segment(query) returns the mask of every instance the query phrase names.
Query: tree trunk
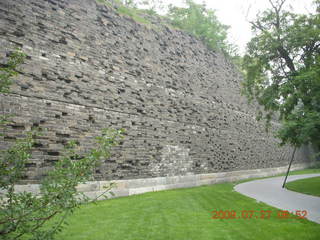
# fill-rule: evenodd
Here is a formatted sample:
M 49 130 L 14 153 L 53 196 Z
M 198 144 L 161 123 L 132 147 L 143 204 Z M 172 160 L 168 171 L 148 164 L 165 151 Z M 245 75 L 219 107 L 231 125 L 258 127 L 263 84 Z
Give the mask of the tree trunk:
M 288 168 L 285 179 L 284 180 L 282 187 L 283 189 L 285 186 L 286 182 L 291 166 L 292 162 L 293 162 L 296 150 L 297 147 L 295 147 L 293 151 L 292 155 Z

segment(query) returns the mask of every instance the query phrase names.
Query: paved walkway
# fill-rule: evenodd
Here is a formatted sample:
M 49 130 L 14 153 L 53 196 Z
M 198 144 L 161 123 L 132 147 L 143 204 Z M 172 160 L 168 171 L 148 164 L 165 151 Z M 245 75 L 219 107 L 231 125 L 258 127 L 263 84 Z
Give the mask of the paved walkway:
M 291 212 L 295 212 L 297 210 L 307 210 L 307 219 L 315 222 L 320 223 L 320 197 L 317 197 L 287 190 L 282 188 L 282 185 L 284 180 L 284 176 L 281 177 L 277 177 L 258 180 L 243 183 L 236 185 L 234 189 L 238 192 L 247 196 L 255 199 L 277 208 Z M 294 175 L 288 177 L 287 182 L 295 180 L 320 176 L 320 174 L 306 174 L 304 175 Z

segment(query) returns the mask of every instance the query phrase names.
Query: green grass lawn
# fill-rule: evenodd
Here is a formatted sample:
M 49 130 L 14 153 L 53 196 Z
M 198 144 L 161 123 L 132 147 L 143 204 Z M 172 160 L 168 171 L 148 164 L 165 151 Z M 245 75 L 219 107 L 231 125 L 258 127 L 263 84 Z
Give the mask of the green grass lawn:
M 306 169 L 293 171 L 288 174 L 290 175 L 294 175 L 305 174 L 320 173 L 320 167 L 318 164 L 317 167 Z M 284 176 L 286 174 L 280 174 Z
M 149 193 L 133 196 L 101 201 L 96 204 L 84 205 L 69 218 L 69 226 L 56 238 L 66 240 L 116 240 L 151 240 L 156 239 L 171 240 L 202 240 L 217 239 L 240 240 L 244 239 L 261 240 L 267 239 L 277 240 L 308 239 L 316 240 L 320 239 L 320 225 L 303 219 L 281 219 L 277 217 L 278 209 L 269 206 L 239 194 L 233 190 L 234 183 L 223 183 L 214 185 Z M 234 210 L 240 219 L 211 219 L 213 210 Z M 241 212 L 251 210 L 258 211 L 249 219 L 241 219 Z M 270 218 L 261 219 L 261 210 L 272 211 Z M 318 168 L 309 172 L 320 172 Z
M 289 181 L 286 185 L 286 188 L 290 190 L 302 193 L 316 196 L 320 196 L 320 177 L 312 177 L 314 178 L 303 179 L 290 182 Z

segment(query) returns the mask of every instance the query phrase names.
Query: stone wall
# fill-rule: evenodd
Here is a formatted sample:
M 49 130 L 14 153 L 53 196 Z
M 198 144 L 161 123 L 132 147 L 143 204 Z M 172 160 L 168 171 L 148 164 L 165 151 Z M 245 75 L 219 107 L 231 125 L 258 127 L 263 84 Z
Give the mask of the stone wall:
M 28 171 L 25 178 L 29 181 L 38 181 L 58 158 L 66 142 L 72 139 L 77 139 L 85 150 L 93 145 L 93 138 L 103 127 L 126 128 L 125 140 L 119 146 L 114 148 L 112 157 L 104 161 L 96 173 L 96 180 L 137 179 L 182 176 L 221 172 L 281 167 L 286 165 L 291 152 L 291 148 L 279 148 L 276 139 L 264 132 L 264 126 L 255 120 L 255 107 L 247 105 L 245 98 L 240 95 L 240 87 L 241 77 L 234 67 L 222 54 L 207 49 L 202 42 L 185 33 L 165 27 L 155 29 L 135 22 L 126 16 L 121 16 L 110 8 L 93 0 L 0 0 L 0 55 L 5 58 L 8 53 L 18 47 L 27 54 L 27 58 L 21 69 L 21 74 L 16 78 L 11 94 L 1 95 L 2 109 L 6 112 L 15 115 L 14 122 L 4 138 L 6 142 L 18 137 L 22 130 L 27 130 L 35 126 L 48 129 L 40 139 L 28 165 Z M 300 164 L 307 161 L 308 150 L 297 153 L 295 162 Z M 277 124 L 273 123 L 273 129 L 277 129 Z M 5 141 L 0 144 L 5 147 Z

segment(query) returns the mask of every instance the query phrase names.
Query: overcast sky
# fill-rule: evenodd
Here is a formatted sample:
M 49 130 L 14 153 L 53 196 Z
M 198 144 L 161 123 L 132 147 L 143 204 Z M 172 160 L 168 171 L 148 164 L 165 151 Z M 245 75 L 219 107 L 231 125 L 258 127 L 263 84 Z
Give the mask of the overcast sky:
M 235 44 L 239 47 L 240 52 L 243 53 L 245 48 L 246 43 L 251 39 L 251 32 L 250 25 L 247 20 L 253 20 L 258 12 L 270 7 L 268 0 L 193 0 L 198 3 L 204 3 L 208 6 L 206 7 L 216 10 L 216 14 L 218 18 L 222 23 L 230 26 L 229 32 L 229 41 Z M 311 12 L 313 8 L 312 5 L 312 0 L 287 0 L 287 8 L 291 7 L 294 12 L 300 13 L 304 13 Z M 166 5 L 171 3 L 175 5 L 182 6 L 183 0 L 162 0 Z

